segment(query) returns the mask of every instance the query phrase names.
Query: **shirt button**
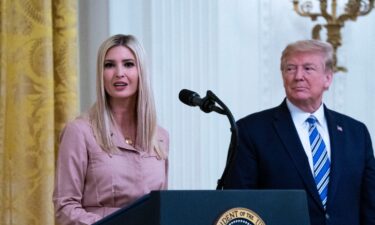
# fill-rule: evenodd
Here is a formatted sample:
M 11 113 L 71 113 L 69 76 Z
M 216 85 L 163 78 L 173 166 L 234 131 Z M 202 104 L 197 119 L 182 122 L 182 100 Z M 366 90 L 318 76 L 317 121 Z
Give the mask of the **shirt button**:
M 330 218 L 329 214 L 327 213 L 326 212 L 325 217 L 328 221 Z

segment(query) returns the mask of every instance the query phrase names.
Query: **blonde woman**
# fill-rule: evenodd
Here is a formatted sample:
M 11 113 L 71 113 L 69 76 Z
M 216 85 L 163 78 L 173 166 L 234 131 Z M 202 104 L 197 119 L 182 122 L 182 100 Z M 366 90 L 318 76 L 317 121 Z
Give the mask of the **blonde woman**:
M 97 101 L 88 112 L 68 123 L 62 132 L 56 171 L 56 179 L 53 197 L 56 219 L 59 225 L 90 224 L 119 209 L 130 204 L 140 197 L 154 190 L 166 189 L 168 182 L 168 163 L 167 156 L 169 145 L 169 139 L 167 131 L 157 125 L 156 112 L 145 59 L 145 54 L 143 48 L 133 35 L 114 35 L 102 43 L 98 51 L 97 66 Z

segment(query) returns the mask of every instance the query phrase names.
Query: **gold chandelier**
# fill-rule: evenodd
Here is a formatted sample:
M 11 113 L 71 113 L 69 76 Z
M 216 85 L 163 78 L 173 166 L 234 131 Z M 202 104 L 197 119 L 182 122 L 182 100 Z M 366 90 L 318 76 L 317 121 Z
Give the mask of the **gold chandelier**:
M 347 72 L 347 69 L 345 67 L 337 65 L 337 48 L 341 46 L 341 36 L 340 29 L 344 26 L 344 22 L 348 20 L 355 21 L 358 16 L 363 16 L 369 14 L 374 7 L 374 0 L 350 0 L 345 4 L 344 11 L 341 15 L 337 15 L 337 0 L 332 0 L 330 7 L 331 11 L 329 14 L 328 9 L 327 0 L 319 0 L 320 8 L 320 12 L 313 12 L 313 2 L 309 0 L 305 1 L 300 4 L 298 0 L 293 0 L 294 10 L 299 15 L 305 17 L 310 17 L 312 21 L 316 21 L 318 17 L 322 17 L 326 20 L 326 24 L 323 25 L 327 31 L 327 41 L 333 46 L 334 52 L 334 72 L 342 71 L 343 72 Z M 321 24 L 318 24 L 313 27 L 312 32 L 312 39 L 320 39 L 320 32 L 322 28 Z

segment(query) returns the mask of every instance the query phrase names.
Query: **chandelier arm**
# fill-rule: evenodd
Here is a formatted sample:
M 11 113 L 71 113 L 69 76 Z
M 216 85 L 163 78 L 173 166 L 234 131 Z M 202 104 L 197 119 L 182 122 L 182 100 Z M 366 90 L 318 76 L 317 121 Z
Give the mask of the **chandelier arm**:
M 367 9 L 366 10 L 362 12 L 363 11 L 360 11 L 360 15 L 362 16 L 366 15 L 370 13 L 374 7 L 374 0 L 369 0 Z
M 331 4 L 332 13 L 327 12 L 328 7 L 327 4 L 328 0 L 320 0 L 320 9 L 321 13 L 311 13 L 312 4 L 310 0 L 302 4 L 302 7 L 299 7 L 299 0 L 293 0 L 294 10 L 297 14 L 303 17 L 310 17 L 314 22 L 319 16 L 326 20 L 327 23 L 323 27 L 327 30 L 327 35 L 328 37 L 327 42 L 331 43 L 334 48 L 334 53 L 335 57 L 334 64 L 334 72 L 342 71 L 347 72 L 346 68 L 342 66 L 338 66 L 336 55 L 337 49 L 341 44 L 341 36 L 340 29 L 344 26 L 344 22 L 350 19 L 354 21 L 360 16 L 366 15 L 370 13 L 374 7 L 375 3 L 375 0 L 347 0 L 347 4 L 345 6 L 345 10 L 343 14 L 337 17 L 337 0 L 332 0 Z M 318 24 L 314 27 L 312 31 L 312 35 L 313 39 L 320 39 L 320 32 L 323 26 Z
M 321 40 L 320 36 L 320 32 L 322 28 L 322 25 L 318 24 L 314 26 L 312 30 L 312 38 L 317 40 Z
M 327 0 L 321 0 L 320 3 L 321 1 L 320 8 L 322 17 L 324 17 L 327 21 L 331 21 L 332 20 L 332 16 L 328 14 L 327 9 Z
M 362 16 L 366 15 L 370 13 L 374 7 L 374 0 L 369 0 L 368 3 L 366 3 L 367 6 L 365 11 L 361 11 L 360 8 L 360 2 L 362 1 L 358 0 L 360 1 L 356 1 L 356 4 L 354 9 L 339 16 L 338 20 L 341 24 L 342 23 L 349 19 L 354 21 L 356 20 L 358 16 Z
M 359 15 L 352 15 L 347 13 L 343 13 L 345 14 L 340 15 L 337 20 L 340 24 L 342 24 L 346 21 L 350 19 L 351 20 L 355 21 L 358 16 Z
M 301 11 L 299 5 L 299 1 L 297 0 L 293 0 L 293 8 L 295 12 L 299 15 L 303 17 L 309 17 L 314 21 L 318 18 L 316 17 L 322 16 L 321 14 L 317 13 L 311 13 L 303 11 Z

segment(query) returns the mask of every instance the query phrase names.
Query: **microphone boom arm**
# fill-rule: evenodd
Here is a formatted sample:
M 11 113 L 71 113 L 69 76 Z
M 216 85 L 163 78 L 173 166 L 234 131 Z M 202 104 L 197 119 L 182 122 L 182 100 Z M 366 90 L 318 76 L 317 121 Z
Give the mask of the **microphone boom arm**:
M 221 191 L 224 187 L 225 182 L 227 178 L 228 171 L 232 162 L 234 158 L 237 146 L 238 140 L 238 132 L 234 117 L 229 109 L 212 91 L 208 90 L 207 92 L 207 96 L 208 96 L 215 101 L 218 105 L 222 107 L 222 108 L 219 112 L 215 110 L 217 107 L 214 110 L 214 111 L 227 116 L 228 119 L 230 123 L 231 136 L 230 143 L 227 156 L 226 164 L 223 173 L 221 177 L 218 181 L 216 189 Z

